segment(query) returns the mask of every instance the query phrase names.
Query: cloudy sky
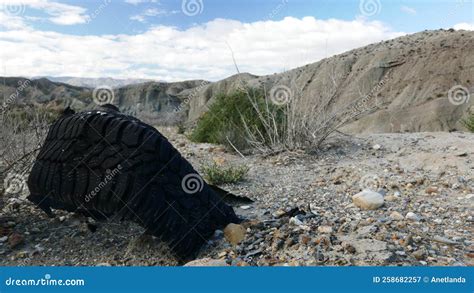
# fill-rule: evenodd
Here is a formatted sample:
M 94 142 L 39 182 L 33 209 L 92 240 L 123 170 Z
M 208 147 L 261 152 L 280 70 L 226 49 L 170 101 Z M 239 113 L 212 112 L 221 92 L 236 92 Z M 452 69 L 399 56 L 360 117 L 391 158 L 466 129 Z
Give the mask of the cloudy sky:
M 78 0 L 74 1 L 56 0 L 0 0 L 0 76 L 66 76 L 89 77 L 142 78 L 172 81 L 190 79 L 219 80 L 236 73 L 232 53 L 241 71 L 261 75 L 279 72 L 309 63 L 364 45 L 427 29 L 452 28 L 474 30 L 474 0 L 426 0 L 406 1 L 384 0 L 325 1 L 299 0 L 111 0 Z

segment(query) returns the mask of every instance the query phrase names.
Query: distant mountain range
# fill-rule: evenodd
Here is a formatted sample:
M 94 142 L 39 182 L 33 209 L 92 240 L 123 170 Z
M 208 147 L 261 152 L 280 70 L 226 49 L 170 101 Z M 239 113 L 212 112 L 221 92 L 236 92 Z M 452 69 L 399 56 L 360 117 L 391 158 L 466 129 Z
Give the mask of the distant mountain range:
M 352 133 L 363 133 L 433 131 L 445 131 L 462 128 L 461 119 L 469 113 L 474 113 L 474 31 L 436 30 L 413 34 L 359 48 L 297 68 L 282 73 L 263 76 L 257 76 L 246 73 L 238 74 L 216 82 L 198 80 L 168 83 L 164 82 L 140 80 L 92 79 L 79 79 L 63 77 L 33 80 L 19 92 L 20 85 L 25 83 L 26 79 L 7 77 L 0 84 L 0 94 L 6 102 L 13 94 L 15 103 L 30 103 L 53 107 L 62 107 L 69 105 L 78 110 L 93 106 L 93 88 L 100 85 L 107 85 L 114 88 L 112 102 L 132 115 L 147 114 L 166 119 L 179 112 L 180 118 L 192 123 L 205 112 L 218 94 L 232 92 L 244 85 L 262 89 L 271 94 L 273 89 L 283 90 L 282 98 L 297 99 L 309 108 L 313 105 L 326 104 L 324 112 L 307 114 L 331 117 L 331 113 L 345 110 L 357 99 L 367 96 L 367 100 L 376 100 L 378 107 L 345 126 L 342 130 Z
M 51 81 L 56 82 L 65 83 L 70 85 L 83 87 L 94 88 L 101 86 L 106 86 L 116 88 L 132 84 L 137 84 L 146 82 L 155 81 L 150 79 L 118 79 L 106 77 L 104 78 L 93 78 L 73 77 L 63 76 L 59 77 L 45 76 L 38 77 L 32 77 L 32 79 L 46 78 Z

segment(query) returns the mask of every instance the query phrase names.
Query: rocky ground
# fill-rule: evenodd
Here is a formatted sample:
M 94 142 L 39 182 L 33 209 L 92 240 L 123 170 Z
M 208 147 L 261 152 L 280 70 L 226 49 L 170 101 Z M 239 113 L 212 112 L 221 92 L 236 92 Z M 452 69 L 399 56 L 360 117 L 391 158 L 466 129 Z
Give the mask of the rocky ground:
M 243 182 L 221 186 L 233 193 L 251 198 L 254 203 L 235 206 L 236 212 L 247 219 L 241 226 L 231 226 L 216 233 L 199 255 L 198 265 L 386 265 L 438 265 L 461 266 L 474 264 L 473 215 L 474 191 L 474 134 L 453 132 L 446 133 L 380 134 L 335 137 L 316 153 L 286 152 L 270 156 L 253 155 L 243 158 L 214 145 L 191 143 L 172 129 L 162 129 L 175 146 L 199 169 L 204 164 L 214 161 L 220 164 L 245 164 L 251 169 Z M 4 206 L 0 214 L 0 265 L 177 265 L 181 263 L 170 255 L 165 245 L 155 238 L 140 236 L 144 229 L 132 223 L 111 222 L 98 224 L 72 214 L 57 211 L 58 217 L 51 219 L 20 196 L 8 194 L 3 195 Z

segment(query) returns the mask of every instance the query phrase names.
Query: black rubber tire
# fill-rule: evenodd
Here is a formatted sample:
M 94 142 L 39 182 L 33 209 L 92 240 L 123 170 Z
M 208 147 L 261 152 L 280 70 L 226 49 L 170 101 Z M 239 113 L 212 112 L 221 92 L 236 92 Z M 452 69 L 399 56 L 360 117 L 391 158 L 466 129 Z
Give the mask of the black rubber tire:
M 112 111 L 90 111 L 74 114 L 65 114 L 52 125 L 28 179 L 30 194 L 29 199 L 51 215 L 50 208 L 72 211 L 80 211 L 98 219 L 115 217 L 136 221 L 154 235 L 167 242 L 179 257 L 186 259 L 192 257 L 217 228 L 222 227 L 229 223 L 239 221 L 232 208 L 223 203 L 220 199 L 203 180 L 197 193 L 187 193 L 182 186 L 183 178 L 190 174 L 198 174 L 187 160 L 154 128 L 132 117 Z

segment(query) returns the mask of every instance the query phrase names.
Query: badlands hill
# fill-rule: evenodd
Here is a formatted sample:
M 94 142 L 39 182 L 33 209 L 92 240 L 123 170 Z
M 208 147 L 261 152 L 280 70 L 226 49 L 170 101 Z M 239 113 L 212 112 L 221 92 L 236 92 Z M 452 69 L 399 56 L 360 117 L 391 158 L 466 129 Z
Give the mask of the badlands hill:
M 217 93 L 234 91 L 243 82 L 249 85 L 264 88 L 268 92 L 272 87 L 283 85 L 290 89 L 290 94 L 313 103 L 320 103 L 329 96 L 333 96 L 329 111 L 336 112 L 358 98 L 370 95 L 375 97 L 379 108 L 345 127 L 352 132 L 361 133 L 418 131 L 445 131 L 462 127 L 458 121 L 469 111 L 473 112 L 474 72 L 474 31 L 437 30 L 437 31 L 426 31 L 366 46 L 279 74 L 256 77 L 248 74 L 239 74 L 209 85 L 200 90 L 198 95 L 190 101 L 189 121 L 195 120 L 213 99 Z M 450 90 L 454 104 L 449 100 Z

